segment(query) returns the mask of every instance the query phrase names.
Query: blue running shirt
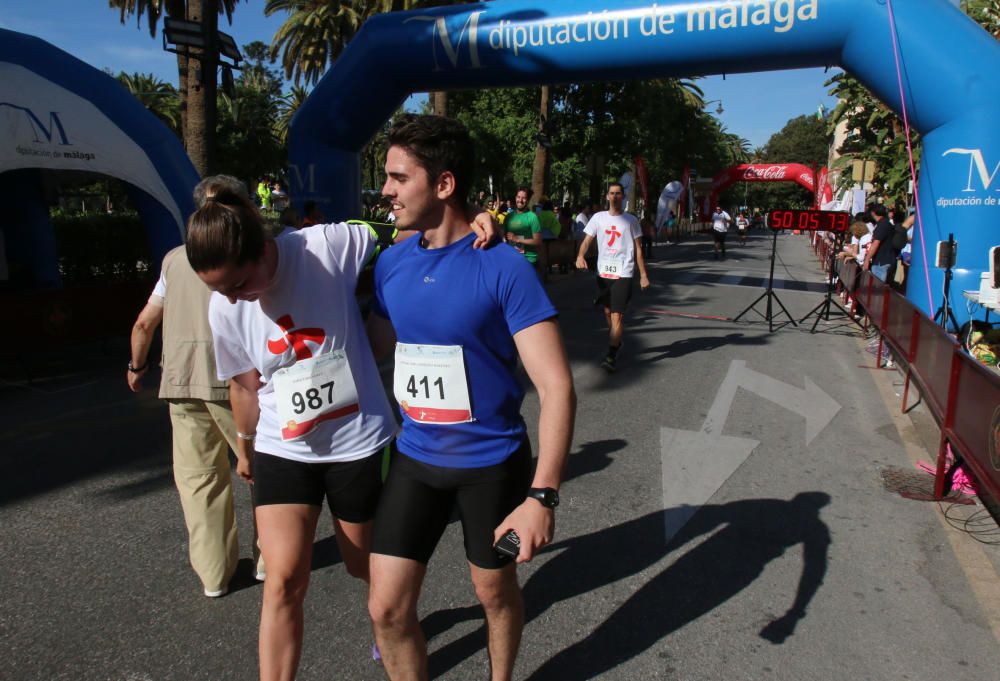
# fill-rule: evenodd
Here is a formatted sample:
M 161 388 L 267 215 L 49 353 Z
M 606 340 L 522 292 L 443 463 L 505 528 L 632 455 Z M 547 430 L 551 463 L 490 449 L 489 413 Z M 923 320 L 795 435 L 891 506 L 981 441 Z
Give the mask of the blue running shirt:
M 386 250 L 376 263 L 374 313 L 391 320 L 399 343 L 463 347 L 473 421 L 454 425 L 416 423 L 403 412 L 403 428 L 397 444 L 401 452 L 426 464 L 454 468 L 475 468 L 498 464 L 514 452 L 523 441 L 527 427 L 519 412 L 525 391 L 516 378 L 517 354 L 513 334 L 558 314 L 530 264 L 513 248 L 505 244 L 478 250 L 471 248 L 476 235 L 472 234 L 441 249 L 423 249 L 417 236 Z

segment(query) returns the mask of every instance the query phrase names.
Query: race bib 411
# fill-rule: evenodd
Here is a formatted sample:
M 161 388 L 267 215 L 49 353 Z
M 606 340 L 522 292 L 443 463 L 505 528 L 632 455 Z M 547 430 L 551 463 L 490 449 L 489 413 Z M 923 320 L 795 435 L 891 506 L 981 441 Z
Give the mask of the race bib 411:
M 470 422 L 472 418 L 468 384 L 465 371 L 463 350 L 461 346 L 444 346 L 397 343 L 395 357 L 394 394 L 405 415 L 418 423 L 448 425 Z

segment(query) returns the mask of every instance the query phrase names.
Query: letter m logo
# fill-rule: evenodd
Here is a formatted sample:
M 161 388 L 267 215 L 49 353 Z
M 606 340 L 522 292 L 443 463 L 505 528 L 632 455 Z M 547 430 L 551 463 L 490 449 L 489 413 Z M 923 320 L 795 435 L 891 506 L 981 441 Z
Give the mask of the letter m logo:
M 463 41 L 468 33 L 468 49 L 471 68 L 481 68 L 478 51 L 478 20 L 483 11 L 471 12 L 457 35 L 457 39 L 453 41 L 448 31 L 444 16 L 419 16 L 408 18 L 404 22 L 418 21 L 433 22 L 433 54 L 435 65 L 434 71 L 441 71 L 442 67 L 438 59 L 438 48 L 439 42 L 453 69 L 458 67 L 459 58 Z
M 981 149 L 952 148 L 945 151 L 942 156 L 953 154 L 965 154 L 969 156 L 969 170 L 967 187 L 961 191 L 966 192 L 973 192 L 977 190 L 972 187 L 974 170 L 978 175 L 984 190 L 989 190 L 995 177 L 1000 169 L 1000 161 L 990 172 Z M 1000 186 L 995 190 L 1000 192 Z
M 49 111 L 48 126 L 30 109 L 7 102 L 0 102 L 0 107 L 8 107 L 24 113 L 30 125 L 36 143 L 46 142 L 52 143 L 54 135 L 58 137 L 57 143 L 63 145 L 70 146 L 65 130 L 57 112 Z

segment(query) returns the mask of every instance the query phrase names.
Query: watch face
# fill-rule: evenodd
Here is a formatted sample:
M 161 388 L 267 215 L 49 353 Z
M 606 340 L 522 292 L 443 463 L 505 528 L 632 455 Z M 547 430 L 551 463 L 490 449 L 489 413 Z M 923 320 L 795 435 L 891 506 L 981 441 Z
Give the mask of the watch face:
M 545 506 L 549 508 L 556 508 L 559 504 L 559 496 L 557 490 L 550 488 L 536 488 L 531 490 L 531 496 L 532 496 Z

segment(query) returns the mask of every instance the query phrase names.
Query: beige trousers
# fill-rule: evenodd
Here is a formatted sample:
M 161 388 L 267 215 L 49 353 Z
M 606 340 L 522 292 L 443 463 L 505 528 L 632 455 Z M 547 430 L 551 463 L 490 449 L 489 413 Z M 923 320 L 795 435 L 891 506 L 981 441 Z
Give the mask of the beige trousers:
M 189 536 L 189 552 L 191 565 L 208 592 L 226 588 L 236 568 L 239 552 L 228 451 L 235 448 L 235 427 L 230 405 L 226 402 L 171 399 L 168 402 L 173 434 L 173 466 L 175 483 L 178 491 Z M 265 571 L 260 556 L 254 522 L 253 558 L 258 572 Z

